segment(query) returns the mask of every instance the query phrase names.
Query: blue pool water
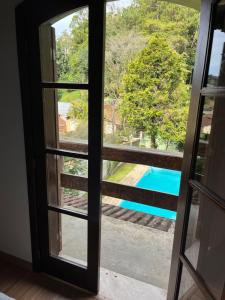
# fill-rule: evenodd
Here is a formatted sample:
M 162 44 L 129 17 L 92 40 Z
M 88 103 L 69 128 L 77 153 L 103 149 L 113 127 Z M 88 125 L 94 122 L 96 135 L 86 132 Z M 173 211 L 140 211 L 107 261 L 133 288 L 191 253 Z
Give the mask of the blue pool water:
M 145 173 L 141 179 L 137 182 L 136 187 L 152 190 L 175 195 L 179 195 L 181 172 L 177 171 L 159 168 L 154 167 L 150 167 Z M 123 199 L 120 204 L 120 207 L 138 211 L 143 212 L 157 216 L 176 220 L 176 212 L 151 206 L 146 205 L 128 201 Z

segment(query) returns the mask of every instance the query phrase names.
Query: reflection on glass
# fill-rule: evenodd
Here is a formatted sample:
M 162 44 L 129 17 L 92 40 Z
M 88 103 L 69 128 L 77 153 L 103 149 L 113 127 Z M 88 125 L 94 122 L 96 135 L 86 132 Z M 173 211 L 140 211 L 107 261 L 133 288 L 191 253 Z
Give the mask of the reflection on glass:
M 195 172 L 196 176 L 197 179 L 202 180 L 205 175 L 206 170 L 207 158 L 209 147 L 209 142 L 212 125 L 214 106 L 215 99 L 213 98 L 206 97 L 204 103 L 202 118 L 201 125 L 199 142 L 198 147 L 197 159 Z
M 88 83 L 88 8 L 83 8 L 73 12 L 68 15 L 56 20 L 51 20 L 48 22 L 41 25 L 39 30 L 41 57 L 42 80 L 45 81 L 55 82 Z
M 63 197 L 63 207 L 69 209 L 79 212 L 83 212 L 81 213 L 87 212 L 88 208 L 88 193 L 86 192 L 73 189 L 64 188 L 62 189 Z
M 225 5 L 224 1 L 220 1 L 217 6 L 216 16 L 215 17 L 215 21 L 213 22 L 214 26 L 213 38 L 209 69 L 208 76 L 208 83 L 207 81 L 208 86 L 225 86 L 225 21 L 224 23 L 225 17 Z
M 63 160 L 63 171 L 64 173 L 77 176 L 88 177 L 88 162 L 89 161 L 80 159 L 68 157 L 64 157 Z
M 75 210 L 79 212 L 87 212 L 88 192 L 82 191 L 86 189 L 82 180 L 82 183 L 78 177 L 74 179 L 66 175 L 73 175 L 78 176 L 87 177 L 88 173 L 88 162 L 85 160 L 68 157 L 64 157 L 52 155 L 48 154 L 46 162 L 47 166 L 48 200 L 48 204 L 59 207 Z
M 84 90 L 76 90 L 54 89 L 44 89 L 43 92 L 44 121 L 45 129 L 45 137 L 47 146 L 57 147 L 61 147 L 60 144 L 65 143 L 65 142 L 83 144 L 82 148 L 77 150 L 83 152 L 87 152 L 88 128 L 88 92 Z M 75 151 L 78 149 L 70 149 Z
M 195 172 L 195 178 L 208 187 L 220 196 L 220 197 L 225 198 L 224 182 L 225 160 L 225 140 L 223 137 L 223 132 L 225 132 L 225 101 L 224 97 L 206 97 L 204 103 L 200 135 Z
M 224 255 L 225 251 L 225 240 L 224 236 L 225 220 L 225 215 L 224 211 L 213 203 L 210 199 L 194 190 L 192 194 L 191 210 L 190 211 L 187 236 L 185 254 L 193 266 L 203 279 L 213 295 L 215 296 L 215 299 L 222 299 L 221 297 L 223 293 L 224 285 L 225 263 Z
M 182 274 L 179 293 L 178 299 L 181 300 L 205 300 L 205 298 L 197 286 L 194 282 L 192 278 L 184 266 L 182 268 Z
M 57 212 L 49 211 L 48 217 L 49 219 L 49 241 L 50 255 L 60 257 L 80 265 L 87 266 L 87 221 L 85 220 L 58 213 Z

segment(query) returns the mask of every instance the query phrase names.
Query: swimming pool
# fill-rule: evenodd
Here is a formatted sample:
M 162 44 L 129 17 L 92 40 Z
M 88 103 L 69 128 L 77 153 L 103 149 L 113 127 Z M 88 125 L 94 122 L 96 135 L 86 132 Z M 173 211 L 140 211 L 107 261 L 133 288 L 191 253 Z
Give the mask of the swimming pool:
M 145 173 L 141 179 L 136 183 L 136 187 L 157 191 L 169 194 L 175 195 L 179 195 L 181 172 L 172 170 L 159 168 L 155 167 L 150 167 Z M 146 205 L 128 201 L 123 199 L 120 204 L 120 207 L 138 211 L 143 212 L 157 216 L 171 219 L 176 220 L 176 212 L 164 209 Z

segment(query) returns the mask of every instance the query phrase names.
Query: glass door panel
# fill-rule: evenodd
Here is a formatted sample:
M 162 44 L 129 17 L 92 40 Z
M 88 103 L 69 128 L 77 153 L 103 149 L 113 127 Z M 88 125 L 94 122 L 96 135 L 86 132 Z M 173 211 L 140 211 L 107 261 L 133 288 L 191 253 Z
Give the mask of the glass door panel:
M 218 96 L 207 96 L 203 98 L 203 111 L 202 115 L 201 124 L 200 135 L 198 143 L 198 151 L 196 160 L 195 173 L 195 179 L 201 183 L 205 185 L 220 196 L 225 199 L 224 182 L 222 174 L 225 169 L 225 161 L 224 156 L 225 144 L 224 140 L 220 134 L 225 130 L 225 95 L 220 95 Z
M 205 300 L 205 297 L 199 289 L 186 269 L 183 266 L 182 273 L 181 282 L 179 294 L 178 299 L 181 300 Z
M 23 99 L 28 149 L 28 159 L 30 174 L 32 216 L 31 220 L 33 231 L 32 235 L 34 259 L 37 265 L 37 269 L 88 290 L 97 293 L 99 282 L 100 220 L 100 200 L 102 125 L 104 39 L 104 23 L 105 5 L 103 1 L 99 0 L 93 2 L 88 0 L 68 1 L 49 0 L 39 2 L 33 1 L 25 2 L 18 10 L 19 30 L 18 28 L 22 75 L 27 74 L 22 79 Z M 26 43 L 28 49 L 25 55 L 24 47 Z
M 84 7 L 70 11 L 65 14 L 56 17 L 41 25 L 40 28 L 40 48 L 42 60 L 41 68 L 42 74 L 42 81 L 50 82 L 69 83 L 88 83 L 88 70 L 89 40 L 89 7 Z M 54 49 L 53 54 L 54 67 L 52 70 L 51 62 L 46 55 L 46 51 L 49 51 L 51 48 Z M 46 34 L 52 35 L 52 39 L 46 39 Z M 52 72 L 54 72 L 54 80 L 52 77 Z
M 48 221 L 49 255 L 57 259 L 63 259 L 67 263 L 74 264 L 78 267 L 88 267 L 88 186 L 88 168 L 89 164 L 87 155 L 88 145 L 88 90 L 86 85 L 79 84 L 88 82 L 88 50 L 89 8 L 85 7 L 71 12 L 66 16 L 53 18 L 39 27 L 42 83 L 43 89 L 43 107 L 46 151 L 46 168 L 48 203 Z M 85 143 L 86 149 L 82 153 L 74 151 L 73 143 Z M 65 153 L 59 150 L 66 147 Z M 73 31 L 69 25 L 73 23 Z
M 178 215 L 182 213 L 182 218 L 183 230 L 176 228 L 176 232 L 181 236 L 180 245 L 177 245 L 178 249 L 178 281 L 179 291 L 176 291 L 179 295 L 178 299 L 224 299 L 225 295 L 225 290 L 224 286 L 225 278 L 225 266 L 224 261 L 225 243 L 224 224 L 225 199 L 224 178 L 225 164 L 224 153 L 225 145 L 223 134 L 225 126 L 224 54 L 224 32 L 225 8 L 224 1 L 213 2 L 202 0 L 202 6 L 204 10 L 202 30 L 205 48 L 205 58 L 200 65 L 197 59 L 197 73 L 201 71 L 202 77 L 198 89 L 194 86 L 192 105 L 198 113 L 196 114 L 195 125 L 193 125 L 193 119 L 189 124 L 189 128 L 190 132 L 187 137 L 187 149 L 184 155 L 184 171 L 183 186 L 181 189 L 181 195 L 183 195 L 179 201 L 183 201 L 178 210 Z M 195 110 L 191 110 L 190 121 Z M 206 50 L 210 44 L 209 52 Z M 201 52 L 203 48 L 201 45 Z M 182 228 L 180 223 L 179 227 Z
M 60 149 L 68 148 L 69 144 L 71 149 L 73 144 L 84 144 L 85 149 L 81 149 L 81 152 L 87 152 L 88 150 L 87 144 L 88 144 L 88 90 L 74 90 L 69 88 L 67 89 L 43 89 L 43 107 L 45 119 L 46 141 L 47 145 L 51 146 L 47 138 L 51 133 L 49 132 L 51 128 L 48 124 L 51 113 L 51 107 L 54 108 L 56 116 L 57 114 L 56 123 L 58 145 Z
M 210 87 L 225 86 L 224 76 L 225 72 L 224 65 L 225 53 L 225 49 L 224 45 L 225 41 L 225 24 L 224 20 L 225 10 L 225 5 L 224 1 L 218 1 L 218 2 L 214 16 L 214 20 L 212 28 L 213 31 L 212 46 L 210 58 L 209 68 L 207 80 L 207 87 Z
M 225 246 L 225 238 L 223 229 L 225 225 L 225 215 L 224 210 L 217 206 L 210 198 L 194 189 L 192 195 L 192 201 L 189 219 L 185 250 L 185 255 L 191 263 L 193 267 L 203 279 L 209 289 L 216 299 L 222 299 L 224 284 L 225 262 L 224 258 Z
M 75 158 L 56 155 L 48 154 L 47 157 L 47 174 L 48 198 L 48 202 L 49 206 L 61 208 L 68 209 L 82 213 L 87 213 L 88 209 L 88 190 L 87 186 L 88 176 L 88 161 L 83 159 L 79 159 Z M 58 166 L 56 168 L 52 168 L 52 162 Z
M 48 218 L 49 221 L 50 255 L 60 258 L 63 258 L 68 261 L 82 266 L 87 267 L 87 221 L 76 217 L 52 211 L 49 211 Z M 61 230 L 60 231 L 60 236 L 54 235 L 56 234 L 55 227 L 56 225 L 54 220 L 58 219 L 60 223 Z M 59 238 L 60 238 L 60 247 L 56 253 L 54 245 L 50 242 Z

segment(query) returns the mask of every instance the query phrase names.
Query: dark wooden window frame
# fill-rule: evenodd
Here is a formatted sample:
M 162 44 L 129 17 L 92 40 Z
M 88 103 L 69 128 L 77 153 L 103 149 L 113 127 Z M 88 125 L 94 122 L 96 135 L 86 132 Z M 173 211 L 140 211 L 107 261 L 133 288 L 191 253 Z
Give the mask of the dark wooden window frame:
M 29 47 L 39 48 L 39 40 L 31 38 L 31 41 L 24 36 L 24 30 L 28 36 L 38 36 L 37 29 L 39 24 L 61 12 L 62 7 L 67 11 L 74 9 L 74 2 L 71 0 L 66 3 L 58 5 L 53 10 L 51 6 L 51 1 L 44 3 L 45 11 L 43 11 L 43 3 L 38 5 L 31 2 L 20 5 L 16 10 L 17 20 L 17 29 L 19 60 L 21 83 L 23 112 L 26 150 L 28 181 L 30 206 L 33 258 L 34 270 L 41 270 L 40 263 L 40 245 L 42 242 L 41 234 L 36 234 L 44 229 L 47 224 L 40 224 L 38 211 L 47 209 L 89 220 L 87 214 L 82 214 L 69 211 L 68 210 L 44 204 L 42 208 L 36 197 L 36 191 L 41 189 L 44 185 L 46 191 L 46 183 L 45 174 L 43 174 L 44 164 L 43 164 L 45 153 L 62 156 L 66 156 L 83 159 L 90 159 L 95 160 L 95 164 L 89 170 L 89 177 L 96 178 L 96 171 L 100 165 L 99 158 L 99 154 L 102 148 L 102 143 L 101 139 L 94 139 L 94 133 L 89 141 L 89 145 L 81 144 L 61 143 L 60 149 L 47 147 L 45 151 L 45 144 L 42 132 L 44 132 L 42 114 L 40 107 L 30 104 L 30 98 L 34 99 L 41 98 L 41 90 L 45 88 L 58 89 L 79 89 L 92 91 L 93 95 L 96 90 L 96 84 L 102 85 L 102 82 L 85 84 L 63 83 L 40 81 L 40 69 L 34 68 L 30 60 L 34 58 L 36 67 L 40 58 L 38 53 L 30 58 Z M 181 170 L 182 159 L 182 155 L 159 151 L 149 151 L 133 148 L 129 149 L 121 147 L 107 146 L 102 149 L 102 159 L 149 165 L 177 170 Z M 152 206 L 155 206 L 176 211 L 177 205 L 177 196 L 162 193 L 108 182 L 102 182 L 101 185 L 91 181 L 91 188 L 97 190 L 101 189 L 103 195 L 125 198 L 131 201 L 136 201 L 146 204 L 145 197 L 150 197 Z M 72 188 L 79 188 L 74 182 L 82 182 L 82 178 L 79 179 L 72 175 L 61 174 L 63 184 Z M 96 111 L 98 114 L 96 119 L 101 120 L 102 106 L 98 107 L 90 101 L 93 112 L 95 109 L 95 115 L 89 115 L 91 125 L 91 119 L 96 118 Z M 35 127 L 34 122 L 40 125 L 40 130 L 38 140 L 38 144 L 33 137 L 33 129 L 31 123 Z M 78 8 L 86 5 L 90 5 L 89 1 L 78 0 L 76 4 Z M 83 185 L 79 185 L 81 190 L 87 190 L 88 180 L 83 179 Z M 96 133 L 101 131 L 101 123 L 96 128 Z M 28 17 L 29 11 L 33 11 L 35 15 Z M 31 67 L 32 69 L 32 74 L 34 78 L 29 77 Z M 99 64 L 89 68 L 92 69 L 99 67 Z M 35 180 L 37 177 L 39 178 L 38 186 Z M 43 191 L 42 196 L 44 200 L 46 196 Z M 100 203 L 97 212 L 100 215 Z M 95 208 L 89 207 L 90 212 Z M 94 71 L 90 76 L 95 76 Z M 101 35 L 101 31 L 99 24 L 99 32 Z M 96 154 L 94 159 L 93 155 L 94 151 Z M 94 33 L 97 35 L 97 28 Z M 89 217 L 93 220 L 93 215 Z M 32 94 L 33 89 L 36 93 Z M 34 109 L 37 116 L 35 117 Z M 47 199 L 43 202 L 47 203 Z
M 212 191 L 194 178 L 195 166 L 196 162 L 203 110 L 204 100 L 206 96 L 225 97 L 225 88 L 221 87 L 212 88 L 210 87 L 205 87 L 206 83 L 209 66 L 213 35 L 213 21 L 215 17 L 217 0 L 202 0 L 200 30 L 197 50 L 195 71 L 193 77 L 192 96 L 187 129 L 188 127 L 184 153 L 184 160 L 182 168 L 181 192 L 178 203 L 178 216 L 176 225 L 173 250 L 168 295 L 168 300 L 177 299 L 179 291 L 182 271 L 182 267 L 184 266 L 206 299 L 213 300 L 214 298 L 201 276 L 196 271 L 188 259 L 185 255 L 185 246 L 188 227 L 192 191 L 194 190 L 204 195 L 218 207 L 223 210 L 225 210 L 225 200 Z
M 45 145 L 43 137 L 44 130 L 41 107 L 31 103 L 30 99 L 41 98 L 41 88 L 81 89 L 88 90 L 95 99 L 102 97 L 103 80 L 95 80 L 95 69 L 103 68 L 103 48 L 99 48 L 96 38 L 100 41 L 99 45 L 102 45 L 104 15 L 102 9 L 96 10 L 97 5 L 101 8 L 103 4 L 102 0 L 90 1 L 76 0 L 76 7 L 85 7 L 85 3 L 95 11 L 94 17 L 90 21 L 90 36 L 96 39 L 90 38 L 90 47 L 94 47 L 97 51 L 102 53 L 101 61 L 94 59 L 91 68 L 89 84 L 81 84 L 40 82 L 40 70 L 32 66 L 31 58 L 36 62 L 41 59 L 36 52 L 35 56 L 30 55 L 29 47 L 39 49 L 39 42 L 36 38 L 28 40 L 24 35 L 25 30 L 28 36 L 38 36 L 37 26 L 51 17 L 49 12 L 54 16 L 64 11 L 75 9 L 75 2 L 71 0 L 64 2 L 57 0 L 56 9 L 53 9 L 53 1 L 40 1 L 40 3 L 29 1 L 19 6 L 16 11 L 17 19 L 17 28 L 19 63 L 20 69 L 23 112 L 26 151 L 31 228 L 33 262 L 34 270 L 41 271 L 45 262 L 41 261 L 40 245 L 47 242 L 47 235 L 40 234 L 46 229 L 47 223 L 40 219 L 39 211 L 45 211 L 49 210 L 66 214 L 88 220 L 92 220 L 92 225 L 87 228 L 90 236 L 98 236 L 98 240 L 92 239 L 91 242 L 94 247 L 94 251 L 89 250 L 88 255 L 91 262 L 90 269 L 94 272 L 99 269 L 100 237 L 100 220 L 101 201 L 97 196 L 101 189 L 103 194 L 110 196 L 116 196 L 143 203 L 146 195 L 151 197 L 151 205 L 169 209 L 176 210 L 177 197 L 155 192 L 108 182 L 101 182 L 101 152 L 103 159 L 157 166 L 177 170 L 181 169 L 182 156 L 153 151 L 149 152 L 138 149 L 124 149 L 111 146 L 102 147 L 102 139 L 95 138 L 102 130 L 102 103 L 94 103 L 90 101 L 89 123 L 97 119 L 98 121 L 90 137 L 87 155 L 87 145 L 62 143 L 61 149 L 47 148 L 46 153 L 68 156 L 85 159 L 89 159 L 93 162 L 89 169 L 89 177 L 93 179 L 92 181 L 82 178 L 76 178 L 83 190 L 89 189 L 90 196 L 96 201 L 89 201 L 88 214 L 74 212 L 47 204 L 46 194 L 46 179 L 43 173 L 45 166 Z M 210 48 L 208 44 L 209 26 L 211 0 L 202 0 L 201 28 L 204 24 L 208 25 L 200 33 L 197 54 L 197 64 L 193 77 L 192 102 L 188 125 L 189 130 L 185 146 L 185 153 L 187 157 L 182 168 L 183 172 L 181 190 L 182 191 L 178 205 L 179 215 L 177 221 L 177 228 L 180 228 L 175 235 L 175 245 L 173 253 L 173 262 L 171 270 L 168 299 L 176 299 L 179 287 L 182 263 L 184 264 L 196 283 L 202 283 L 201 278 L 195 276 L 191 266 L 183 254 L 185 236 L 187 227 L 183 222 L 189 214 L 190 205 L 186 205 L 189 200 L 190 192 L 187 183 L 192 177 L 195 161 L 196 147 L 199 131 L 194 124 L 199 124 L 202 107 L 202 97 L 199 97 L 201 91 L 203 96 L 214 92 L 202 88 L 203 84 L 202 78 L 206 68 L 205 64 L 207 52 Z M 75 176 L 60 174 L 64 187 L 76 187 Z M 80 279 L 79 283 L 82 287 L 85 280 L 84 273 L 78 272 Z M 62 276 L 70 282 L 70 274 L 66 276 L 62 261 Z M 88 289 L 97 292 L 99 286 L 95 284 Z M 37 192 L 45 200 L 42 204 L 37 198 Z M 206 287 L 201 284 L 206 295 L 211 296 Z M 38 135 L 38 144 L 33 137 L 35 131 Z M 60 278 L 59 272 L 55 269 L 51 271 Z M 89 282 L 95 282 L 95 278 L 89 278 Z M 29 78 L 32 67 L 33 79 Z M 38 131 L 33 121 L 40 126 Z M 27 17 L 32 10 L 32 17 Z M 102 22 L 96 22 L 99 17 Z M 39 191 L 44 187 L 44 192 Z M 35 95 L 30 91 L 36 91 Z M 91 56 L 96 54 L 92 51 Z
M 101 222 L 100 214 L 101 202 L 100 193 L 102 137 L 102 109 L 103 81 L 104 41 L 105 3 L 101 0 L 92 1 L 88 0 L 66 1 L 54 0 L 36 2 L 27 0 L 16 8 L 17 39 L 21 85 L 24 129 L 26 152 L 27 174 L 29 198 L 33 266 L 35 271 L 43 271 L 96 293 L 98 289 L 100 266 L 100 231 Z M 40 59 L 39 42 L 39 25 L 65 12 L 72 11 L 87 6 L 89 10 L 89 84 L 72 84 L 41 81 Z M 44 88 L 84 89 L 89 91 L 89 135 L 88 154 L 54 148 L 46 148 L 44 138 L 44 129 L 42 100 L 42 92 Z M 90 180 L 88 180 L 89 196 L 92 200 L 88 204 L 88 215 L 69 211 L 65 209 L 48 205 L 47 196 L 46 169 L 46 154 L 72 157 L 85 159 L 89 161 L 88 170 Z M 48 227 L 48 210 L 69 215 L 86 220 L 88 225 L 88 268 L 66 263 L 66 259 L 50 256 L 48 242 L 49 238 Z M 100 71 L 97 77 L 96 70 Z M 95 126 L 92 126 L 94 120 Z

